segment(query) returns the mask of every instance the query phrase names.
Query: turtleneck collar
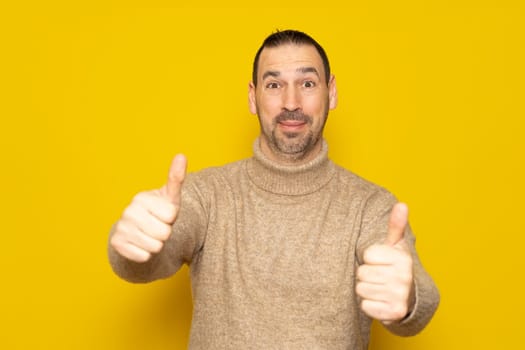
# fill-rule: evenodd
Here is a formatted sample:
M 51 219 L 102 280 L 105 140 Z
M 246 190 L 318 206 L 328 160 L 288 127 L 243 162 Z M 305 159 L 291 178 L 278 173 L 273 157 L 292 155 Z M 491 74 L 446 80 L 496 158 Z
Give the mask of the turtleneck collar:
M 322 148 L 318 155 L 313 159 L 305 164 L 297 165 L 281 165 L 267 158 L 263 153 L 260 147 L 259 139 L 256 139 L 253 145 L 254 156 L 247 162 L 247 172 L 252 182 L 257 186 L 265 190 L 276 194 L 287 195 L 305 195 L 316 191 L 329 182 L 335 173 L 335 165 L 328 158 L 328 146 L 324 138 L 322 141 Z

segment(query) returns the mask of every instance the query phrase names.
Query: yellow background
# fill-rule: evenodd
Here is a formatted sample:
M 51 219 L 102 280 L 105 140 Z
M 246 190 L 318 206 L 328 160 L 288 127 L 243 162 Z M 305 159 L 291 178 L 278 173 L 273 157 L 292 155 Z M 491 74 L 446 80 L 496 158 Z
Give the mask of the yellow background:
M 417 235 L 420 256 L 440 288 L 443 300 L 433 321 L 423 333 L 413 338 L 396 338 L 375 325 L 370 349 L 521 349 L 524 306 L 524 152 L 525 15 L 519 1 L 382 1 L 315 4 L 303 1 L 269 2 L 261 6 L 209 5 L 165 1 L 91 2 L 19 2 L 16 8 L 3 5 L 0 12 L 1 64 L 0 124 L 1 198 L 1 247 L 0 348 L 9 349 L 185 349 L 192 310 L 187 268 L 173 278 L 147 285 L 131 285 L 113 276 L 106 259 L 107 232 L 136 192 L 162 186 L 172 155 L 184 151 L 189 159 L 191 171 L 249 156 L 259 125 L 247 109 L 247 91 L 253 55 L 264 38 L 276 29 L 294 28 L 308 32 L 327 49 L 338 84 L 340 105 L 330 116 L 326 132 L 332 160 L 391 190 L 411 207 L 411 223 Z

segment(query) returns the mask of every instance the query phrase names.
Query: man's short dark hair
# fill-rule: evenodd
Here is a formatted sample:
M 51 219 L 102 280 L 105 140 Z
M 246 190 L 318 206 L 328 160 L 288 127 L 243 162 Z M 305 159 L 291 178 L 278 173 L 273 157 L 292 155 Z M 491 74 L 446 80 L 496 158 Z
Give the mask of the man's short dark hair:
M 330 78 L 330 66 L 328 58 L 325 51 L 322 46 L 306 33 L 294 30 L 285 30 L 283 31 L 277 31 L 266 38 L 256 54 L 253 64 L 252 79 L 254 86 L 257 86 L 257 74 L 260 55 L 264 48 L 274 48 L 279 46 L 288 44 L 305 45 L 311 45 L 315 47 L 321 58 L 323 63 L 325 74 L 326 82 L 328 85 Z

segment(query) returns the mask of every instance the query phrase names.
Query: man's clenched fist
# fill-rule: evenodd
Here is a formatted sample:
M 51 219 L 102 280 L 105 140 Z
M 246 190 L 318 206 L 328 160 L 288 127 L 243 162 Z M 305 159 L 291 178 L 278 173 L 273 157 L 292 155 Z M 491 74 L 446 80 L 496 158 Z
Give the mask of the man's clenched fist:
M 357 279 L 356 292 L 362 298 L 361 307 L 366 314 L 386 324 L 403 319 L 411 310 L 414 304 L 413 260 L 404 238 L 404 234 L 408 221 L 408 209 L 405 204 L 397 203 L 392 210 L 389 222 L 387 237 L 383 244 L 375 244 L 366 249 L 364 253 L 364 264 L 357 269 Z
M 129 206 L 125 209 L 121 218 L 115 225 L 110 241 L 111 246 L 123 257 L 136 262 L 146 262 L 151 258 L 152 254 L 160 252 L 170 235 L 180 207 L 181 188 L 186 174 L 187 161 L 184 155 L 177 155 L 173 160 L 170 168 L 167 182 L 161 189 L 138 193 L 134 198 Z

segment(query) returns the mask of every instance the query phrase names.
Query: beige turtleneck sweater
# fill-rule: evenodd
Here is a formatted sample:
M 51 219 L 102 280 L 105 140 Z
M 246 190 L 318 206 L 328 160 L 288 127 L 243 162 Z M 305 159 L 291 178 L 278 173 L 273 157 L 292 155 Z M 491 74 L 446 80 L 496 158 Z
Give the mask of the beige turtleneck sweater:
M 257 141 L 254 145 L 254 157 L 223 166 L 189 174 L 183 186 L 181 210 L 173 228 L 173 233 L 162 251 L 146 264 L 129 262 L 110 248 L 110 261 L 115 272 L 124 279 L 135 282 L 147 282 L 171 276 L 185 263 L 190 266 L 194 307 L 189 348 L 206 350 L 221 349 L 367 349 L 371 320 L 362 312 L 354 289 L 356 268 L 362 261 L 364 248 L 385 238 L 390 210 L 397 200 L 385 190 L 336 165 L 328 159 L 326 142 L 319 157 L 302 166 L 283 166 L 273 163 L 264 156 Z M 414 249 L 416 296 L 416 307 L 404 321 L 388 325 L 389 330 L 398 335 L 413 335 L 423 329 L 432 316 L 439 302 L 439 294 L 429 275 L 424 271 Z M 405 236 L 413 248 L 414 238 L 409 228 Z

